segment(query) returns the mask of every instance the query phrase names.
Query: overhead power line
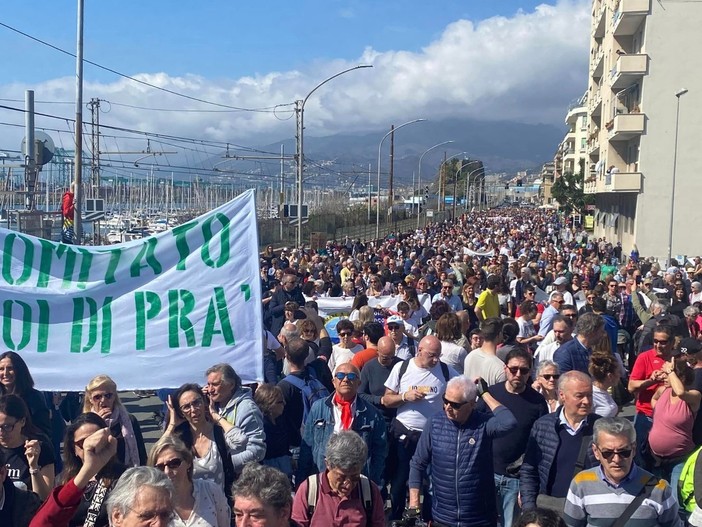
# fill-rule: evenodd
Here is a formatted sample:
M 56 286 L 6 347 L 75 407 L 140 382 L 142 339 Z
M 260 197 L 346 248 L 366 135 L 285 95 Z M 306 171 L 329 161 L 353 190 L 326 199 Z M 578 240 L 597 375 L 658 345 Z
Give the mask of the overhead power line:
M 87 59 L 83 59 L 84 62 L 103 70 L 138 83 L 176 96 L 202 103 L 238 111 L 262 113 L 274 113 L 278 107 L 283 106 L 291 105 L 295 103 L 280 104 L 261 108 L 246 108 L 228 105 L 205 100 L 200 98 L 180 93 L 170 89 L 155 85 L 120 72 Z M 71 57 L 76 58 L 75 54 L 29 34 L 7 24 L 0 22 L 0 26 L 41 44 Z

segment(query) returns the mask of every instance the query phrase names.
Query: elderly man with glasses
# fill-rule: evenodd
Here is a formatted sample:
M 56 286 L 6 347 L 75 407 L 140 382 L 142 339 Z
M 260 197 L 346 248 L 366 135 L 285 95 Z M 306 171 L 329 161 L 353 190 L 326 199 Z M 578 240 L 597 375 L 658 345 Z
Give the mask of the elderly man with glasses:
M 599 463 L 597 467 L 582 471 L 574 477 L 570 485 L 563 513 L 564 520 L 569 527 L 584 527 L 588 525 L 624 525 L 677 527 L 682 525 L 678 512 L 678 505 L 670 485 L 664 480 L 660 480 L 634 463 L 634 453 L 636 449 L 636 433 L 630 421 L 624 418 L 601 418 L 594 425 L 592 451 Z
M 429 421 L 422 434 L 410 464 L 409 491 L 409 506 L 406 516 L 420 514 L 420 490 L 428 467 L 433 489 L 431 518 L 433 527 L 495 525 L 497 513 L 493 472 L 492 444 L 494 439 L 505 435 L 517 427 L 517 422 L 513 414 L 489 393 L 487 383 L 479 378 L 475 382 L 463 375 L 450 380 L 442 398 L 444 411 L 435 414 Z M 492 412 L 474 412 L 478 396 Z
M 318 400 L 312 405 L 304 426 L 296 481 L 304 481 L 309 475 L 324 471 L 325 463 L 326 447 L 330 437 L 334 434 L 344 430 L 354 430 L 363 440 L 367 446 L 368 454 L 363 470 L 363 474 L 380 486 L 383 484 L 383 475 L 387 453 L 387 432 L 384 417 L 374 405 L 357 396 L 361 380 L 359 369 L 350 362 L 339 365 L 333 375 L 334 393 L 326 398 Z

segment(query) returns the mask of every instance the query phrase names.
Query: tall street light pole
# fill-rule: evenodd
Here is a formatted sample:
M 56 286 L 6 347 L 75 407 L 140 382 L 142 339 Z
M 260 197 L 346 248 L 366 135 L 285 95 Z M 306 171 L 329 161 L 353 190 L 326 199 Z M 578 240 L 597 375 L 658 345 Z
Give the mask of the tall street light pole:
M 379 228 L 380 222 L 380 188 L 381 166 L 381 151 L 384 140 L 399 129 L 414 123 L 426 121 L 426 119 L 415 119 L 404 123 L 392 129 L 384 135 L 379 144 L 378 152 L 377 171 L 377 188 L 376 219 L 376 241 L 380 238 Z
M 309 98 L 315 91 L 328 82 L 342 75 L 355 70 L 374 67 L 371 65 L 359 65 L 354 67 L 344 70 L 322 81 L 310 91 L 304 99 L 295 101 L 295 110 L 297 118 L 297 150 L 296 154 L 297 166 L 298 206 L 297 216 L 298 220 L 297 230 L 296 245 L 301 248 L 302 242 L 302 217 L 303 195 L 303 178 L 304 156 L 304 108 L 306 103 Z
M 467 152 L 463 151 L 453 155 L 447 158 L 442 162 L 445 167 L 447 163 L 452 160 L 458 157 L 466 154 Z M 455 189 L 454 191 L 454 207 L 453 212 L 455 215 Z M 443 198 L 445 202 L 445 190 L 444 192 Z M 442 174 L 443 172 L 443 167 L 442 169 Z M 454 187 L 455 188 L 455 184 Z
M 419 160 L 418 169 L 418 183 L 417 187 L 418 191 L 418 196 L 421 195 L 421 170 L 423 157 L 428 153 L 436 148 L 448 144 L 455 142 L 453 140 L 449 140 L 435 145 L 429 148 L 422 153 Z M 417 229 L 421 228 L 420 227 L 420 202 L 418 202 L 417 217 Z
M 466 212 L 468 212 L 469 206 L 469 199 L 468 201 L 469 190 L 471 190 L 470 182 L 470 178 L 473 174 L 482 170 L 484 170 L 484 165 L 481 165 L 481 166 L 477 168 L 469 173 L 466 179 Z
M 680 98 L 689 91 L 683 88 L 676 92 L 675 95 L 677 99 L 674 149 L 673 169 L 672 176 L 671 195 L 670 218 L 668 245 L 667 264 L 669 267 L 672 257 L 673 229 L 674 220 L 675 194 L 677 159 L 678 142 L 679 120 Z

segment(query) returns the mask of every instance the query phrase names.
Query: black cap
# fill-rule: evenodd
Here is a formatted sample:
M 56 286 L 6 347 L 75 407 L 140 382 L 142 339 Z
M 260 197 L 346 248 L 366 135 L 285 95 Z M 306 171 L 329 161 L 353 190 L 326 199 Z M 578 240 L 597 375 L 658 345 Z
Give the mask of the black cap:
M 702 343 L 695 339 L 691 338 L 683 338 L 680 343 L 679 348 L 680 352 L 685 355 L 692 355 L 702 351 Z

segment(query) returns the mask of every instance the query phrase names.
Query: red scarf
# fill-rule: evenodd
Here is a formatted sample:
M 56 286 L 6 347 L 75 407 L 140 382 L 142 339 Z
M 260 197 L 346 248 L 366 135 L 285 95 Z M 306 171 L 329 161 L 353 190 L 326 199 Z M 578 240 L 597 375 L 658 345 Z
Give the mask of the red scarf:
M 334 397 L 334 403 L 341 408 L 341 421 L 343 430 L 349 430 L 351 427 L 353 416 L 351 408 L 352 402 L 346 401 L 341 398 L 337 392 Z

